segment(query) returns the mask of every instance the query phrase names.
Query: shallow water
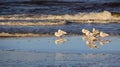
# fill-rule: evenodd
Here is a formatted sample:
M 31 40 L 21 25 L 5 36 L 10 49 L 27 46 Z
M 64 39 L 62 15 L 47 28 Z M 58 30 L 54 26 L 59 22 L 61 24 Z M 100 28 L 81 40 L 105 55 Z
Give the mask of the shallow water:
M 66 41 L 59 43 L 55 43 L 56 39 L 57 41 L 58 39 L 54 37 L 36 37 L 20 38 L 0 38 L 0 49 L 3 50 L 11 50 L 15 51 L 18 50 L 22 51 L 20 50 L 25 51 L 36 51 L 41 52 L 39 51 L 52 52 L 60 52 L 58 51 L 63 52 L 79 52 L 77 53 L 82 52 L 120 52 L 119 46 L 120 42 L 118 41 L 120 41 L 120 37 L 119 36 L 117 37 L 110 37 L 104 38 L 102 39 L 107 39 L 111 41 L 110 43 L 104 45 L 100 45 L 99 42 L 97 44 L 98 48 L 94 48 L 94 49 L 89 48 L 89 47 L 84 40 L 83 41 L 81 36 L 71 36 L 73 37 L 67 36 L 69 37 L 65 37 L 63 38 L 67 40 Z
M 82 38 L 81 36 L 67 36 L 63 38 L 66 38 L 67 40 L 67 41 L 63 43 L 59 44 L 55 44 L 55 40 L 57 40 L 57 38 L 53 37 L 34 37 L 16 38 L 0 38 L 0 66 L 3 67 L 10 67 L 8 66 L 17 67 L 53 67 L 91 67 L 95 66 L 100 67 L 107 67 L 105 66 L 114 67 L 112 66 L 118 67 L 120 66 L 119 61 L 120 63 L 120 48 L 119 50 L 120 44 L 120 37 L 108 37 L 103 39 L 107 39 L 111 40 L 111 42 L 102 46 L 103 45 L 97 44 L 98 48 L 92 48 L 94 49 L 89 48 L 89 47 Z

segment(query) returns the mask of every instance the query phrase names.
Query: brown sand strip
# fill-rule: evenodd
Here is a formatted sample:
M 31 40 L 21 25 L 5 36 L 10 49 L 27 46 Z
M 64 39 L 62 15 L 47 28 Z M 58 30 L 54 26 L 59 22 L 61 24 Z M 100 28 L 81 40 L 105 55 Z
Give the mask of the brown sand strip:
M 63 25 L 67 23 L 64 21 L 60 21 L 58 22 L 0 22 L 0 25 L 3 26 L 46 26 L 59 25 Z
M 28 33 L 23 34 L 21 33 L 16 33 L 12 34 L 10 33 L 6 33 L 2 32 L 4 33 L 0 33 L 0 37 L 31 37 L 44 36 L 50 36 L 50 34 L 40 34 Z

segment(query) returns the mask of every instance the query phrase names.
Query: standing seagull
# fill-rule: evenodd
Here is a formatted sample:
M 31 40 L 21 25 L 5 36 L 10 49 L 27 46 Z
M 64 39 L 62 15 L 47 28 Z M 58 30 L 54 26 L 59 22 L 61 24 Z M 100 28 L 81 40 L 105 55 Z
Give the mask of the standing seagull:
M 61 37 L 66 34 L 68 33 L 60 29 L 58 31 L 53 34 L 57 37 Z
M 100 33 L 99 30 L 98 30 L 94 28 L 92 30 L 93 36 L 95 36 L 95 37 Z
M 100 32 L 100 37 L 105 37 L 109 36 L 109 34 L 102 32 Z
M 93 35 L 90 31 L 86 29 L 82 29 L 82 33 L 86 35 L 87 36 L 92 36 Z

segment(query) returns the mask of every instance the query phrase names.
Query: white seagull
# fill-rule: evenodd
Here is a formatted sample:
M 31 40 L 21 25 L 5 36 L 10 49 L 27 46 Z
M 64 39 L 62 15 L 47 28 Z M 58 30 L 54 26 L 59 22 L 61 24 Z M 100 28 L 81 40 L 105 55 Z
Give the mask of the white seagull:
M 100 32 L 100 37 L 105 37 L 109 36 L 109 34 L 102 32 Z
M 94 28 L 92 30 L 93 36 L 96 36 L 100 33 L 99 30 L 98 30 Z
M 58 31 L 53 34 L 57 37 L 61 37 L 66 34 L 68 33 L 60 29 Z

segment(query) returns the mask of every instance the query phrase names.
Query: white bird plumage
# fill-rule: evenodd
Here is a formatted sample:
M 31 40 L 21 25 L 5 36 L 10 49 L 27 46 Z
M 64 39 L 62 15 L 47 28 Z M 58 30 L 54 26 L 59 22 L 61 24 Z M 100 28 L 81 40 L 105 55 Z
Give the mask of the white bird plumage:
M 93 27 L 92 31 L 90 31 L 86 29 L 82 29 L 82 33 L 84 34 L 82 38 L 85 40 L 86 40 L 86 44 L 91 48 L 97 48 L 97 45 L 94 43 L 100 40 L 100 37 L 105 37 L 109 36 L 109 34 L 102 32 L 101 32 L 98 30 L 94 28 Z M 102 40 L 101 39 L 100 44 L 103 45 L 110 42 L 109 40 Z
M 58 31 L 53 34 L 57 37 L 61 37 L 66 34 L 68 33 L 60 29 Z
M 93 35 L 90 31 L 86 29 L 82 29 L 82 33 L 86 35 L 87 36 L 92 36 Z
M 105 37 L 109 36 L 109 34 L 102 32 L 100 32 L 100 37 Z
M 93 36 L 96 36 L 100 33 L 99 30 L 98 30 L 94 28 L 92 30 Z

